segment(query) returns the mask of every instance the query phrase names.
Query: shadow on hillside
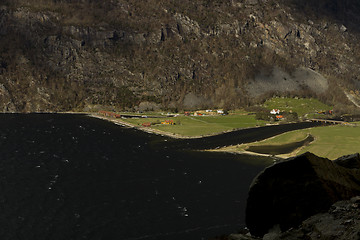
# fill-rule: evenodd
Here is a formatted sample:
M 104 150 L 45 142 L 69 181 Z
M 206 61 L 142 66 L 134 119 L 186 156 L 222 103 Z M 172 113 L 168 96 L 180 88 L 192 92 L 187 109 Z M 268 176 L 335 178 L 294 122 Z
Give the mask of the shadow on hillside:
M 282 0 L 283 4 L 288 6 L 296 10 L 299 15 L 305 16 L 314 19 L 327 19 L 330 21 L 334 21 L 344 25 L 353 31 L 360 31 L 360 17 L 358 13 L 360 12 L 360 1 L 356 0 L 319 0 L 315 1 L 311 0 L 290 0 L 292 1 Z

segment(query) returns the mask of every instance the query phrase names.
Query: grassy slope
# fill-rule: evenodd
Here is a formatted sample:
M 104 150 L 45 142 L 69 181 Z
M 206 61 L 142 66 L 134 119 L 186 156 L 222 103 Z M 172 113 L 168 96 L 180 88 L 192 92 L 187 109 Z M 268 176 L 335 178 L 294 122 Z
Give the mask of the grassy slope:
M 356 127 L 337 125 L 335 126 L 329 126 L 312 128 L 312 129 L 299 130 L 282 134 L 273 138 L 268 139 L 252 145 L 258 145 L 281 144 L 294 142 L 303 139 L 307 134 L 311 134 L 315 137 L 315 141 L 309 145 L 304 147 L 297 153 L 300 154 L 309 151 L 317 155 L 322 157 L 326 157 L 330 159 L 335 159 L 341 156 L 358 152 L 360 152 L 360 127 Z M 246 146 L 243 145 L 236 148 L 239 151 L 244 150 Z
M 279 109 L 282 111 L 288 111 L 292 110 L 293 112 L 297 112 L 299 116 L 302 116 L 306 114 L 314 113 L 320 111 L 332 110 L 332 107 L 322 103 L 319 101 L 315 99 L 306 99 L 284 98 L 273 98 L 268 100 L 264 103 L 264 107 L 268 109 Z
M 255 115 L 235 114 L 224 116 L 181 116 L 174 118 L 165 118 L 129 119 L 124 120 L 137 125 L 140 125 L 145 122 L 159 122 L 163 121 L 167 119 L 172 119 L 177 125 L 156 125 L 152 126 L 152 128 L 164 131 L 178 134 L 188 136 L 198 136 L 202 135 L 213 134 L 238 128 L 244 128 L 253 127 L 265 124 L 265 121 L 260 121 L 255 119 Z
M 307 151 L 309 151 L 321 156 L 327 157 L 331 159 L 335 159 L 343 155 L 357 153 L 355 152 L 360 152 L 360 127 L 338 126 L 332 126 L 330 127 L 325 127 L 315 128 L 311 130 L 311 134 L 313 134 L 316 139 L 314 143 L 310 145 L 303 149 L 300 153 Z

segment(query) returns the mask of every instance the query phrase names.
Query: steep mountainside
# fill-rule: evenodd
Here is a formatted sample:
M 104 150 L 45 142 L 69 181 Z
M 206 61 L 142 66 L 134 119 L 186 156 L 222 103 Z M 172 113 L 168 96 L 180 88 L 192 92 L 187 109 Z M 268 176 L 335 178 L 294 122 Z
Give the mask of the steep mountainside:
M 0 111 L 45 111 L 90 110 L 97 106 L 119 109 L 158 108 L 179 109 L 201 107 L 217 107 L 232 108 L 249 105 L 274 94 L 312 96 L 331 103 L 349 103 L 343 91 L 355 91 L 360 88 L 360 47 L 358 43 L 360 38 L 359 16 L 360 4 L 355 0 L 322 0 L 318 1 L 304 0 L 212 0 L 184 1 L 164 0 L 7 0 L 0 2 Z

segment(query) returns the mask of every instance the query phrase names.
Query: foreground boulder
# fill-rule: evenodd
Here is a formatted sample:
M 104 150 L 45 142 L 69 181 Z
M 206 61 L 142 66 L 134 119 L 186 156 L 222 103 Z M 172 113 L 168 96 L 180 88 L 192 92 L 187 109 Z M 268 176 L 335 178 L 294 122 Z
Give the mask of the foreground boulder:
M 299 240 L 306 239 L 310 240 L 323 239 L 350 240 L 358 240 L 360 237 L 360 197 L 358 196 L 348 200 L 340 201 L 331 206 L 328 212 L 315 215 L 305 220 L 299 228 L 289 230 L 274 237 L 273 240 Z
M 275 227 L 279 227 L 281 231 L 300 225 L 302 221 L 311 216 L 321 212 L 326 212 L 332 204 L 338 201 L 348 199 L 360 194 L 360 170 L 356 167 L 360 165 L 360 160 L 359 155 L 352 155 L 333 161 L 319 157 L 310 153 L 306 153 L 284 161 L 267 168 L 257 176 L 250 188 L 246 211 L 246 223 L 252 235 L 261 237 Z
M 346 168 L 355 169 L 360 169 L 360 155 L 359 153 L 355 153 L 357 154 L 348 155 L 341 157 L 333 161 L 336 164 Z
M 348 240 L 358 240 L 360 236 L 360 195 L 349 200 L 340 201 L 333 204 L 327 212 L 314 215 L 302 222 L 302 223 L 298 228 L 294 228 L 284 232 L 280 232 L 275 228 L 268 234 L 264 235 L 263 240 L 312 240 L 325 239 Z M 220 238 L 217 240 L 260 240 L 257 238 L 245 233 L 239 233 L 237 234 L 232 234 L 226 237 Z

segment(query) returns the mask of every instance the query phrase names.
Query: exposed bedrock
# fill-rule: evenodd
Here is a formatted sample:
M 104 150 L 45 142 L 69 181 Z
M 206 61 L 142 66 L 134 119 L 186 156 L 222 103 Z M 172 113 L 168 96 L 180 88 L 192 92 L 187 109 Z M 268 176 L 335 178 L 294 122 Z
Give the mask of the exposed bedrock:
M 308 152 L 293 158 L 290 158 L 267 168 L 256 177 L 250 188 L 246 210 L 246 223 L 252 235 L 261 237 L 275 227 L 280 227 L 281 231 L 285 231 L 290 228 L 300 225 L 302 221 L 318 213 L 327 211 L 331 205 L 338 201 L 348 199 L 360 194 L 360 158 L 359 154 L 345 156 L 334 161 L 319 157 Z

